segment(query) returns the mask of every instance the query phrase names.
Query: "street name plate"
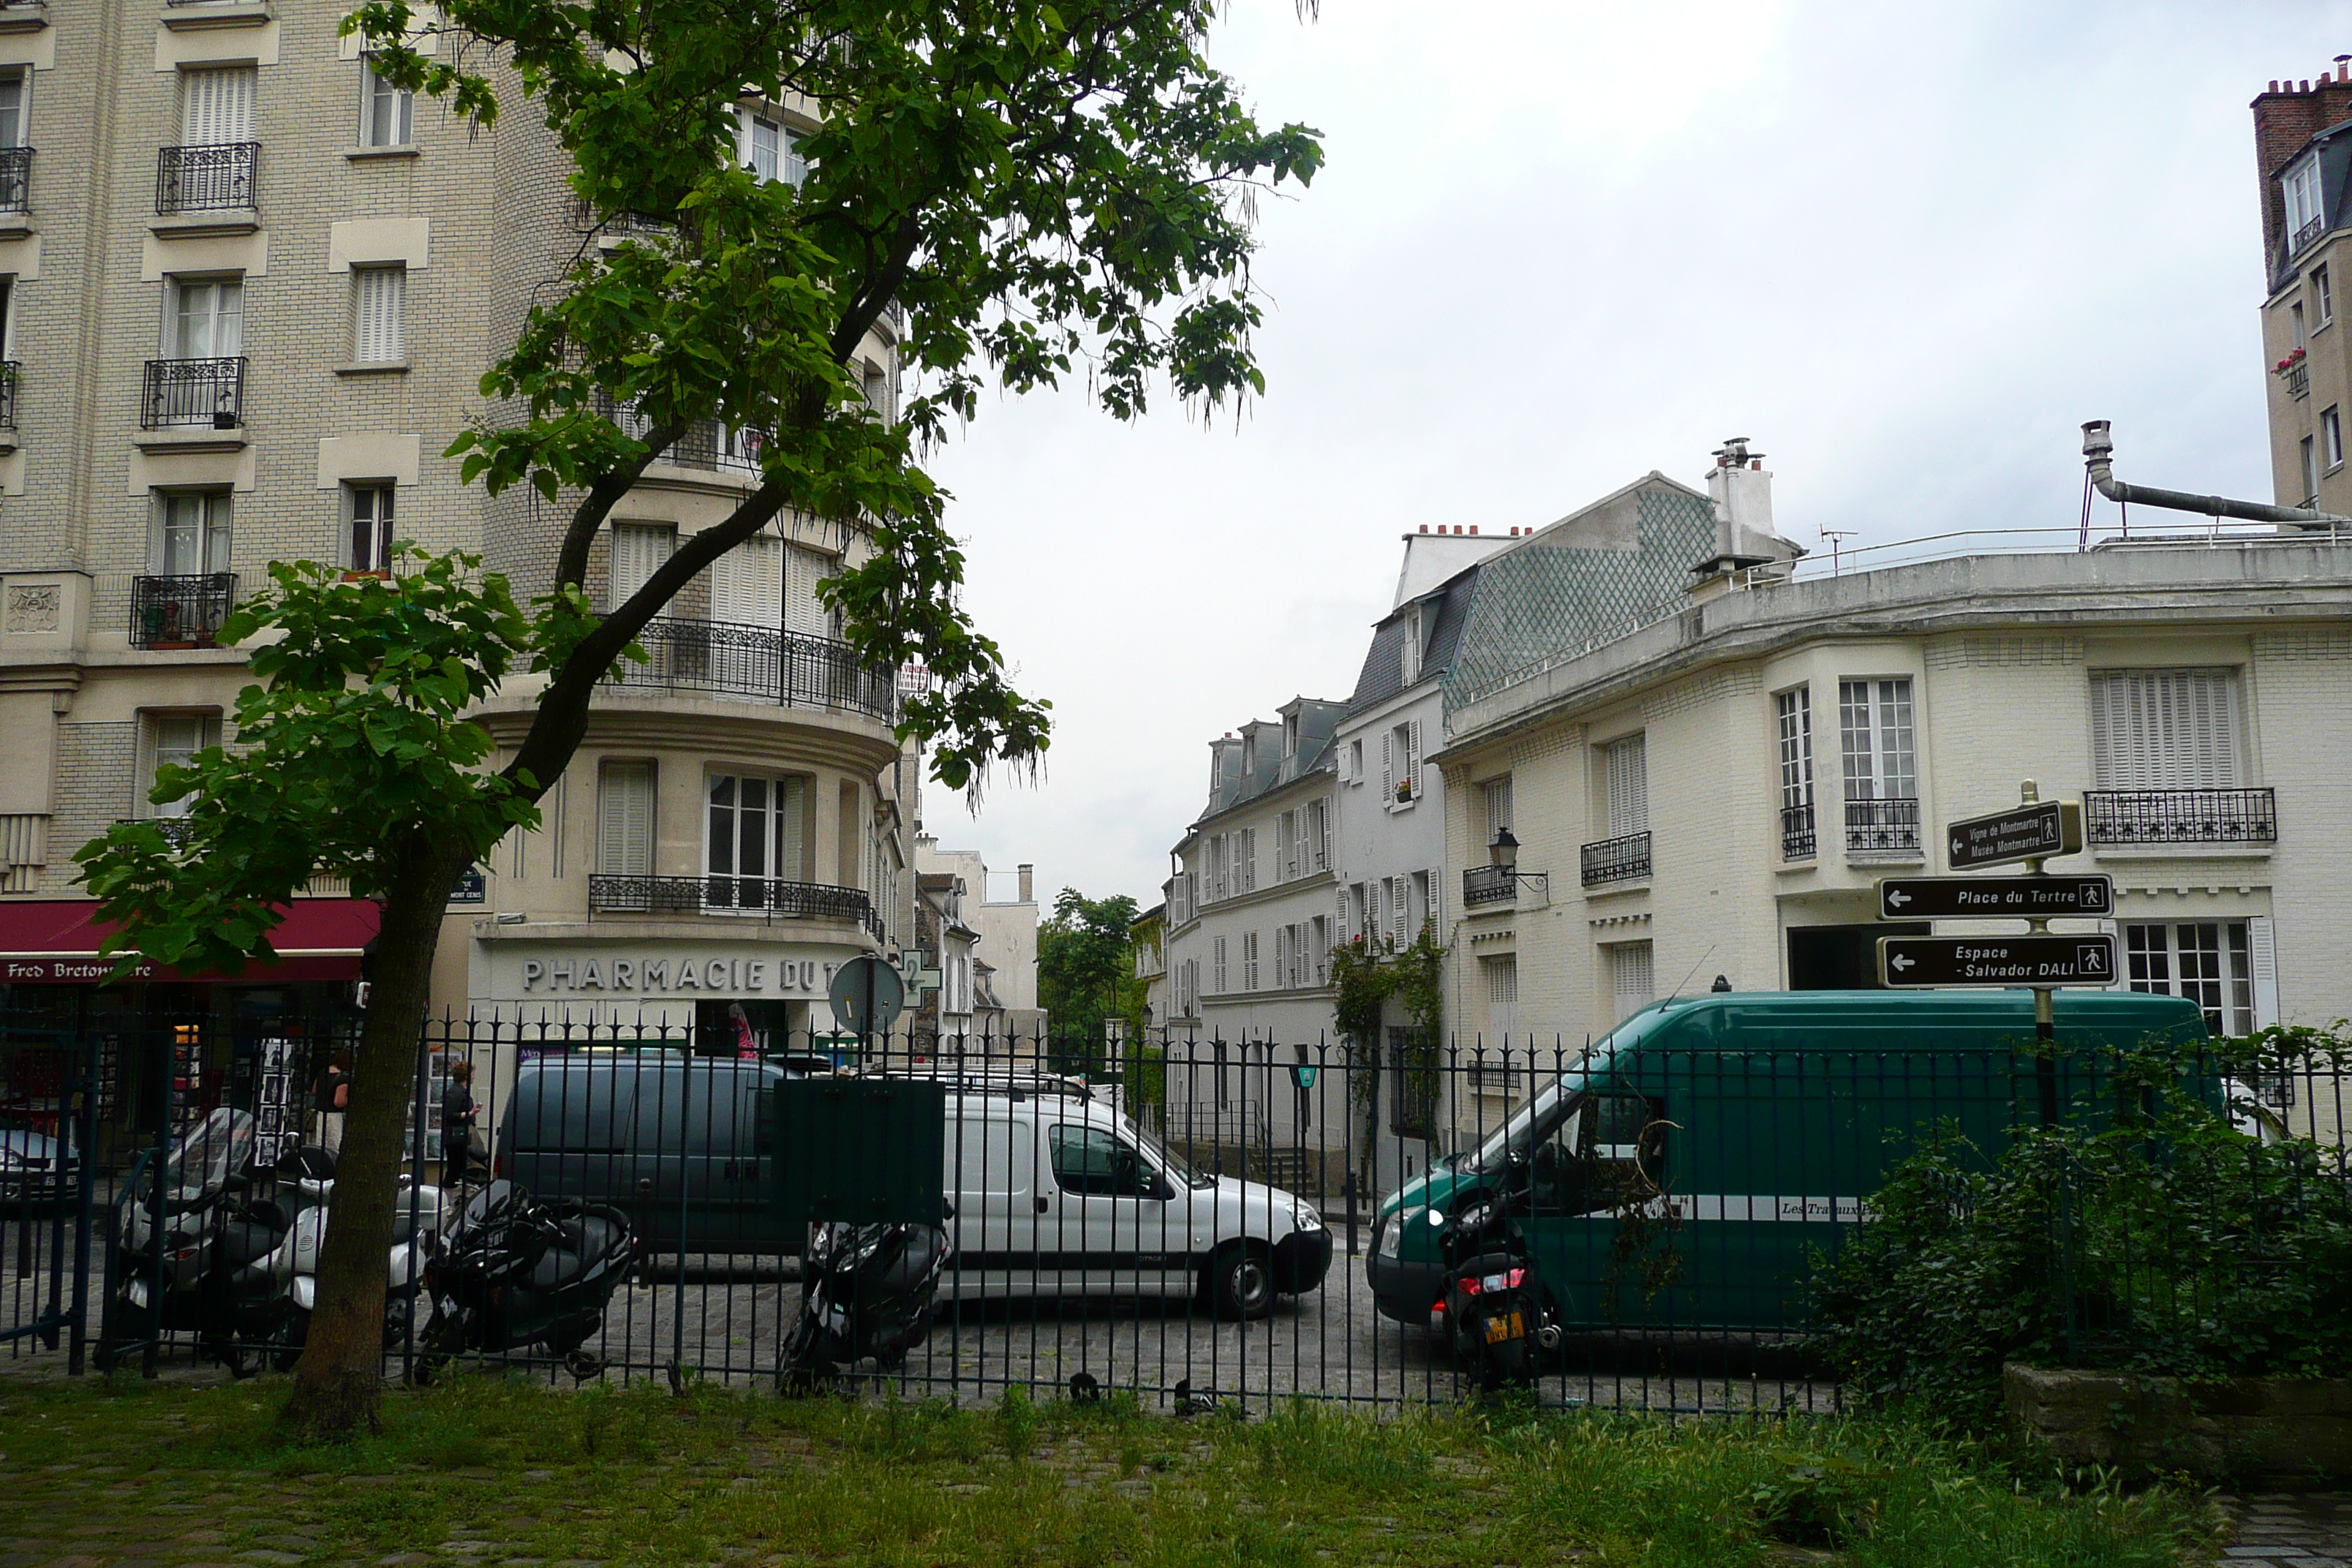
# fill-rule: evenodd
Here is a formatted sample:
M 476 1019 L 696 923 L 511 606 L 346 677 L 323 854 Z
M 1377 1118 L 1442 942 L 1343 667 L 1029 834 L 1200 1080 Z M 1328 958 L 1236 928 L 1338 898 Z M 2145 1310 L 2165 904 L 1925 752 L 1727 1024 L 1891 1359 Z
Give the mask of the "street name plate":
M 1878 940 L 1881 983 L 1891 987 L 1974 985 L 2016 987 L 2111 984 L 2115 976 L 2114 939 L 2105 934 L 2035 935 L 1980 937 L 1887 937 Z
M 1948 865 L 1958 869 L 2078 852 L 2082 847 L 2080 807 L 2074 801 L 2043 801 L 1949 824 L 1947 830 Z
M 2039 876 L 1918 878 L 1885 878 L 1877 881 L 1881 919 L 2105 916 L 2114 912 L 2112 879 L 2105 875 L 2057 875 Z

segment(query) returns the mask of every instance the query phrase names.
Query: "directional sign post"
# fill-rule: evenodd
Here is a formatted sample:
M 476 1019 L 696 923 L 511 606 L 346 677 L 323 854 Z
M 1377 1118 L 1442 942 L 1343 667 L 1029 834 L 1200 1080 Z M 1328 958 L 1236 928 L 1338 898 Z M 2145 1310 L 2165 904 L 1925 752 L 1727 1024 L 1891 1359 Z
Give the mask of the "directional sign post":
M 2105 875 L 2062 874 L 2039 876 L 1910 878 L 1883 878 L 1876 882 L 1882 919 L 2107 917 L 2114 912 L 2113 879 Z
M 2076 935 L 2041 934 L 1979 937 L 1887 937 L 1879 939 L 1881 970 L 1885 984 L 1895 987 L 1975 985 L 2011 987 L 2109 986 L 2115 978 L 2114 938 L 2102 933 Z
M 2079 803 L 2069 801 L 2035 801 L 2005 811 L 1951 823 L 1947 829 L 1948 862 L 1954 870 L 2078 853 L 2083 844 Z

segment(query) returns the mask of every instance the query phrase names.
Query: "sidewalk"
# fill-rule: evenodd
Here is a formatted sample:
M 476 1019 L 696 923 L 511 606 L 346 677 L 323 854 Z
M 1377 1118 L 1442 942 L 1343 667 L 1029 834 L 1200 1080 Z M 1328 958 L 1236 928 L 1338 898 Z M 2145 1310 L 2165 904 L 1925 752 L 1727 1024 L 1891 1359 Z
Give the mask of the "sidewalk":
M 2352 1493 L 2326 1494 L 2257 1494 L 2225 1503 L 2235 1523 L 2232 1542 L 2214 1563 L 2221 1568 L 2344 1568 L 2352 1563 Z

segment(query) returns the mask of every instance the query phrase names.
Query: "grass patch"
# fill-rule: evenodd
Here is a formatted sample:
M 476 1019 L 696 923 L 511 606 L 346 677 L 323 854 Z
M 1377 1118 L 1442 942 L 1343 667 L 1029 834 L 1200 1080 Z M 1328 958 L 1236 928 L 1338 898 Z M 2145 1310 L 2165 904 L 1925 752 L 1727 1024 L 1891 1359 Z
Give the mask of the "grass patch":
M 553 1392 L 524 1381 L 474 1375 L 386 1397 L 382 1432 L 339 1446 L 298 1447 L 278 1435 L 270 1387 L 145 1386 L 133 1380 L 0 1390 L 0 1505 L 9 1538 L 94 1556 L 161 1541 L 224 1559 L 257 1548 L 304 1563 L 369 1562 L 399 1552 L 659 1564 L 1132 1564 L 1136 1568 L 1343 1563 L 1590 1563 L 1696 1568 L 1790 1561 L 1799 1547 L 1862 1566 L 2158 1568 L 2209 1535 L 2202 1499 L 2164 1488 L 2131 1494 L 2015 1468 L 1998 1452 L 1884 1423 L 1801 1419 L 1694 1424 L 1585 1415 L 1416 1413 L 1377 1419 L 1296 1402 L 1255 1421 L 1172 1421 L 1115 1397 L 1082 1406 L 1012 1395 L 985 1405 L 776 1400 L 690 1384 L 682 1397 L 655 1389 Z

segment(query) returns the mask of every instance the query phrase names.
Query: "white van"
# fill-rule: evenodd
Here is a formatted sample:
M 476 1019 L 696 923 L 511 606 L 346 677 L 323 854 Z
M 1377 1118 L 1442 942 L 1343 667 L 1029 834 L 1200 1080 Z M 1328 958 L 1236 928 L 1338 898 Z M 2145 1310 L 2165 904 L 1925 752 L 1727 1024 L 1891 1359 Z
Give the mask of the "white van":
M 951 1253 L 940 1284 L 942 1295 L 968 1298 L 1062 1295 L 1198 1296 L 1223 1317 L 1257 1318 L 1270 1311 L 1276 1295 L 1318 1289 L 1332 1258 L 1330 1234 L 1307 1201 L 1262 1184 L 1200 1173 L 1080 1084 L 1043 1075 L 1018 1075 L 982 1084 L 966 1077 L 948 1082 L 945 1173 Z

